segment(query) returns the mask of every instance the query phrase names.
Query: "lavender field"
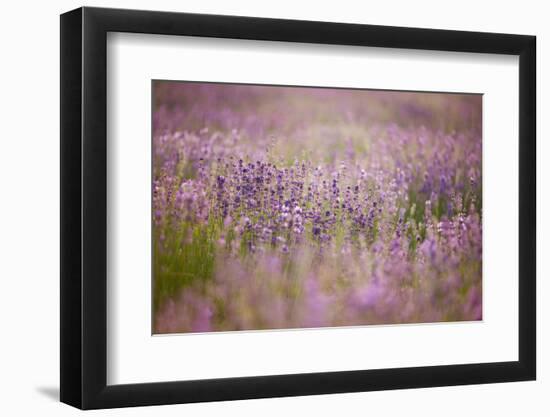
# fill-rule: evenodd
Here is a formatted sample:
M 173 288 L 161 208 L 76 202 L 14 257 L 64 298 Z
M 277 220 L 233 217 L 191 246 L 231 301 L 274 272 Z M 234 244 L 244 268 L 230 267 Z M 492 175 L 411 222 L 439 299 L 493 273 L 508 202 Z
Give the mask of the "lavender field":
M 478 320 L 482 319 L 482 97 L 478 95 L 282 87 L 155 81 L 153 85 L 153 286 L 154 333 L 175 333 Z

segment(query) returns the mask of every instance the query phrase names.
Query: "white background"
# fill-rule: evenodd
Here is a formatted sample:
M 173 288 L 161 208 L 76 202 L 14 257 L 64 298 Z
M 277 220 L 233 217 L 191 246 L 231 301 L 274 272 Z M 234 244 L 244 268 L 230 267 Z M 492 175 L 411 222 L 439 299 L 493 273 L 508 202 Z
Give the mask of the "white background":
M 58 14 L 82 4 L 72 1 L 60 1 L 55 4 L 37 2 L 11 3 L 4 6 L 2 17 L 2 100 L 2 148 L 0 166 L 2 201 L 0 208 L 1 257 L 0 276 L 4 283 L 0 313 L 3 333 L 0 359 L 2 400 L 0 408 L 5 415 L 45 414 L 50 415 L 73 415 L 75 410 L 57 403 L 59 330 L 58 320 L 59 226 L 59 145 L 59 48 Z M 550 249 L 550 221 L 539 214 L 550 210 L 549 191 L 542 188 L 550 179 L 550 167 L 540 163 L 550 157 L 549 147 L 541 139 L 549 134 L 548 125 L 542 118 L 550 92 L 547 82 L 539 76 L 548 68 L 550 31 L 545 18 L 544 2 L 526 1 L 509 3 L 466 1 L 450 3 L 431 1 L 372 3 L 340 1 L 323 4 L 307 2 L 203 1 L 186 3 L 175 1 L 135 1 L 89 1 L 87 5 L 212 13 L 249 15 L 363 23 L 534 34 L 538 35 L 538 99 L 539 177 L 538 306 L 539 354 L 538 381 L 534 382 L 291 398 L 105 411 L 94 413 L 101 415 L 230 415 L 333 414 L 358 415 L 372 414 L 437 416 L 490 415 L 548 415 L 550 407 L 547 394 L 550 390 L 550 361 L 546 358 L 550 340 L 550 308 L 542 303 L 549 291 L 550 262 L 543 257 Z
M 108 384 L 115 384 L 348 370 L 509 361 L 518 360 L 517 344 L 518 240 L 518 57 L 508 56 L 281 43 L 235 40 L 213 40 L 130 34 L 110 34 L 108 38 L 108 223 Z M 151 337 L 150 322 L 151 279 L 150 173 L 151 133 L 150 79 L 175 79 L 349 87 L 389 88 L 409 90 L 483 93 L 483 322 L 423 324 L 404 326 L 361 326 L 335 329 L 286 330 Z M 502 239 L 502 224 L 508 228 L 508 239 Z M 404 67 L 412 76 L 402 76 Z M 218 62 L 225 62 L 221 71 Z

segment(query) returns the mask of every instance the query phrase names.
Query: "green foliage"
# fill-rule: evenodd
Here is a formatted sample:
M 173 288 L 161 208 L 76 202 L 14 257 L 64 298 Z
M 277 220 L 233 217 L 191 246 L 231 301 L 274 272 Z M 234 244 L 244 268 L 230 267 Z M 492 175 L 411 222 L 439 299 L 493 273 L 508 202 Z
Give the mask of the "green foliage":
M 158 308 L 164 300 L 175 295 L 180 288 L 198 281 L 206 281 L 211 279 L 214 273 L 216 242 L 219 237 L 220 222 L 212 221 L 206 224 L 192 224 L 183 222 L 177 230 L 172 232 L 170 227 L 166 227 L 155 230 L 153 262 L 154 266 L 154 308 Z

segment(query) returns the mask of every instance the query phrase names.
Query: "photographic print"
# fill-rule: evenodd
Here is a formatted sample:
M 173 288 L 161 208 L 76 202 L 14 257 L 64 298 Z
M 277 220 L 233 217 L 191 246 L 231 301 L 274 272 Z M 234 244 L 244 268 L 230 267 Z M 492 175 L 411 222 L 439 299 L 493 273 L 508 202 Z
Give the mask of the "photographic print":
M 153 80 L 152 85 L 152 301 L 154 334 L 211 332 L 468 321 L 482 320 L 482 95 L 477 94 L 279 86 Z

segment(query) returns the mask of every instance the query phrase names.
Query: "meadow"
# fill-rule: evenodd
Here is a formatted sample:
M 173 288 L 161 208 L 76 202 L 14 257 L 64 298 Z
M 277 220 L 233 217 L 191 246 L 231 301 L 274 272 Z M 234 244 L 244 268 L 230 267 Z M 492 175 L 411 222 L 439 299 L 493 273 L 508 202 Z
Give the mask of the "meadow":
M 153 289 L 154 333 L 173 333 L 300 328 L 481 320 L 482 312 L 482 101 L 481 95 L 263 86 L 182 82 L 153 81 L 153 216 Z

